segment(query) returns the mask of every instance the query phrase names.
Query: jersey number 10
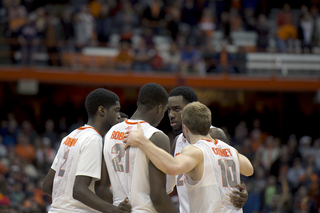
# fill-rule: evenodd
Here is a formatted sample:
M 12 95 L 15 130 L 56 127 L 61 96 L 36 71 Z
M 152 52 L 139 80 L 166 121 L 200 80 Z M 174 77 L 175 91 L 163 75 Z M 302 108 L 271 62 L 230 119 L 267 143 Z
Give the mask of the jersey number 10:
M 231 187 L 236 187 L 237 185 L 236 173 L 235 168 L 235 164 L 233 160 L 225 160 L 219 159 L 218 161 L 221 168 L 222 181 L 223 187 L 227 187 L 229 183 L 230 188 Z
M 112 148 L 111 153 L 115 154 L 119 154 L 117 156 L 112 159 L 112 163 L 115 171 L 124 172 L 129 173 L 129 152 L 130 148 L 126 149 L 126 150 L 124 149 L 125 145 L 123 144 L 115 144 Z M 125 155 L 125 169 L 123 165 L 124 164 L 120 164 L 122 157 L 124 157 Z

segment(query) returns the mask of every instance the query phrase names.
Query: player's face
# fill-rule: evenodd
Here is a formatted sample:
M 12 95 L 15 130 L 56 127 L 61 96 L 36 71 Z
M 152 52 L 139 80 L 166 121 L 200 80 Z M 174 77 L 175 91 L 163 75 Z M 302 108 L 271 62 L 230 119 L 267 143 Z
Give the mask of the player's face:
M 181 114 L 183 109 L 186 105 L 186 104 L 183 99 L 183 96 L 173 96 L 168 98 L 168 105 L 167 110 L 168 108 L 168 114 L 170 122 L 171 127 L 172 126 L 174 134 L 175 133 L 180 133 L 182 130 L 182 125 Z
M 120 104 L 118 100 L 115 105 L 111 106 L 107 111 L 106 121 L 110 126 L 110 127 L 118 123 L 120 118 Z

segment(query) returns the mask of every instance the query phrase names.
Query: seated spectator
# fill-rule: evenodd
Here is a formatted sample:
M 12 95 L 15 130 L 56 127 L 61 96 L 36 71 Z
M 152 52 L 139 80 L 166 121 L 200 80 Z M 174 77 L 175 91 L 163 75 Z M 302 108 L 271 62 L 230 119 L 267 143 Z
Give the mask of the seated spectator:
M 131 67 L 133 62 L 133 58 L 130 46 L 130 43 L 127 41 L 122 41 L 120 44 L 119 54 L 116 56 L 115 61 L 115 66 L 117 70 L 129 70 Z
M 3 145 L 8 146 L 14 146 L 16 143 L 17 138 L 19 130 L 18 124 L 14 118 L 9 118 L 8 121 L 2 121 L 1 124 L 1 129 L 0 129 L 2 137 L 3 137 Z
M 151 71 L 151 61 L 155 55 L 155 51 L 154 50 L 147 47 L 144 39 L 142 38 L 141 38 L 138 45 L 136 49 L 134 49 L 134 61 L 132 67 L 134 71 L 138 71 L 147 72 Z
M 55 124 L 53 120 L 51 119 L 49 119 L 45 121 L 45 126 L 44 124 L 45 128 L 44 133 L 43 132 L 42 137 L 46 137 L 50 138 L 52 148 L 53 147 L 55 147 L 57 143 L 58 144 L 60 145 L 60 141 L 58 139 L 58 135 L 55 131 Z
M 211 9 L 207 8 L 203 10 L 203 12 L 202 16 L 199 21 L 199 28 L 201 31 L 207 38 L 212 39 L 214 33 L 215 27 L 213 16 Z
M 256 27 L 256 31 L 258 35 L 257 43 L 257 47 L 258 51 L 264 52 L 268 46 L 269 40 L 268 36 L 269 34 L 269 28 L 267 24 L 267 19 L 265 15 L 261 14 L 260 14 L 258 18 L 258 23 Z
M 303 52 L 308 53 L 310 53 L 312 49 L 312 45 L 314 32 L 314 26 L 313 21 L 311 16 L 308 12 L 303 14 L 300 20 L 298 30 L 298 36 L 301 42 L 301 47 Z
M 161 0 L 151 0 L 144 11 L 143 15 L 142 24 L 147 27 L 150 28 L 152 28 L 154 32 L 154 34 L 159 35 L 161 31 L 166 25 L 165 17 L 165 13 L 163 3 Z
M 306 161 L 309 156 L 311 155 L 312 151 L 311 142 L 312 144 L 312 138 L 308 136 L 304 136 L 302 137 L 301 137 L 299 141 L 299 145 L 298 149 L 301 154 L 303 161 Z
M 159 52 L 156 48 L 154 48 L 155 54 L 153 58 L 152 59 L 150 65 L 151 63 L 152 70 L 158 71 L 162 71 L 164 67 L 164 64 L 163 59 Z
M 278 25 L 277 38 L 277 46 L 280 52 L 285 53 L 283 52 L 287 52 L 288 46 L 287 42 L 290 40 L 293 40 L 297 38 L 297 30 L 294 24 L 294 20 L 290 5 L 289 4 L 285 4 L 282 11 L 278 14 L 277 21 Z
M 34 64 L 34 60 L 33 55 L 35 53 L 36 49 L 39 44 L 39 39 L 37 30 L 35 24 L 32 17 L 30 15 L 25 26 L 21 28 L 21 30 L 20 34 L 18 38 L 20 45 L 21 43 L 22 57 L 22 64 L 27 65 L 32 65 Z
M 177 37 L 179 33 L 179 25 L 181 21 L 181 11 L 179 7 L 174 5 L 174 6 L 169 7 L 169 8 L 167 11 L 166 18 L 168 22 L 167 27 L 167 28 L 170 33 L 171 37 L 174 40 L 172 41 L 176 41 Z
M 246 30 L 249 31 L 254 31 L 257 25 L 257 23 L 256 19 L 254 15 L 255 15 L 255 10 L 252 8 L 250 7 L 248 7 L 244 9 L 244 25 Z
M 296 190 L 298 187 L 300 182 L 299 181 L 300 177 L 304 174 L 304 168 L 302 167 L 301 160 L 300 158 L 295 158 L 293 162 L 292 168 L 291 166 L 289 169 L 287 175 L 288 182 L 292 185 L 294 190 Z
M 238 10 L 236 8 L 232 8 L 231 7 L 229 16 L 230 18 L 230 23 L 231 31 L 233 32 L 237 31 L 241 31 L 243 28 L 242 18 L 241 17 Z
M 17 156 L 26 161 L 31 162 L 36 158 L 36 155 L 35 148 L 30 144 L 29 139 L 30 138 L 26 137 L 23 133 L 20 133 L 18 136 L 17 140 L 17 144 L 15 147 L 15 152 Z
M 89 44 L 89 43 L 93 36 L 94 23 L 94 19 L 90 12 L 89 8 L 86 6 L 82 6 L 81 11 L 75 15 L 74 23 L 74 27 L 75 37 L 76 43 L 79 49 L 77 50 L 79 50 L 85 45 Z
M 319 177 L 315 171 L 313 166 L 309 166 L 305 169 L 305 173 L 304 174 L 300 176 L 299 181 L 301 186 L 305 186 L 309 191 L 309 193 L 310 197 L 315 198 L 317 194 L 318 196 L 319 184 Z
M 123 0 L 121 6 L 121 10 L 117 12 L 117 13 L 114 19 L 115 25 L 115 27 L 120 34 L 124 33 L 126 31 L 132 31 L 139 23 L 139 19 L 133 8 L 133 7 L 130 1 L 128 0 Z
M 166 68 L 164 69 L 171 72 L 175 72 L 179 70 L 178 69 L 180 61 L 181 58 L 179 49 L 178 49 L 176 44 L 171 42 L 169 51 L 165 53 L 163 58 L 165 66 Z
M 193 28 L 197 25 L 197 21 L 199 17 L 199 14 L 197 10 L 196 5 L 194 0 L 186 0 L 183 5 L 182 12 L 182 16 L 181 21 L 186 24 L 190 27 Z
M 22 189 L 23 189 L 22 183 L 18 182 L 17 182 L 13 184 L 12 189 L 9 193 L 9 196 L 11 204 L 14 209 L 19 210 L 22 204 L 25 197 L 24 193 Z
M 234 73 L 235 71 L 235 70 L 232 63 L 231 64 L 232 59 L 230 53 L 229 55 L 225 42 L 223 45 L 222 43 L 222 48 L 218 56 L 219 63 L 217 67 L 217 73 Z
M 190 42 L 187 42 L 186 46 L 181 52 L 181 60 L 180 67 L 182 74 L 192 73 L 196 73 L 200 74 L 199 64 L 201 63 L 201 55 L 192 42 L 193 41 L 188 41 Z
M 51 142 L 49 138 L 45 137 L 43 137 L 42 140 L 42 146 L 39 147 L 36 151 L 36 155 L 38 168 L 40 168 L 45 171 L 48 171 L 54 159 L 56 153 L 54 149 L 52 148 L 51 147 Z

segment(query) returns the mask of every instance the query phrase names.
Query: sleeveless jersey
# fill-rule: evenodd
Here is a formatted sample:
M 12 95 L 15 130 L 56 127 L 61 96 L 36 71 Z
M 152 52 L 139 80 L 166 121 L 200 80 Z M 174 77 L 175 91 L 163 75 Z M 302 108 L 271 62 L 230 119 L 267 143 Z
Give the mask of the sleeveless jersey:
M 105 137 L 104 150 L 104 156 L 108 171 L 113 191 L 113 204 L 118 206 L 127 196 L 132 207 L 132 212 L 157 212 L 153 206 L 150 196 L 149 169 L 148 168 L 149 160 L 140 148 L 133 148 L 131 147 L 126 150 L 124 150 L 123 136 L 126 131 L 137 129 L 137 123 L 140 122 L 145 136 L 149 139 L 155 132 L 162 132 L 143 120 L 126 120 L 114 126 L 109 130 Z
M 187 190 L 184 182 L 185 178 L 185 174 L 175 175 L 175 183 L 177 190 L 179 201 L 179 205 L 180 205 L 179 209 L 180 213 L 190 213 L 189 208 L 189 201 L 187 193 Z M 176 141 L 174 156 L 176 156 L 180 154 L 183 149 L 184 148 L 190 144 L 186 139 L 183 134 L 182 132 L 178 137 Z M 170 192 L 174 186 L 175 185 L 170 184 L 172 179 L 171 176 L 167 176 L 167 192 Z M 215 128 L 217 127 L 211 126 L 210 125 L 210 130 L 211 128 Z
M 58 212 L 99 212 L 74 199 L 72 194 L 75 178 L 78 175 L 88 176 L 93 178 L 93 179 L 89 187 L 94 193 L 94 182 L 100 179 L 101 171 L 102 145 L 102 137 L 94 128 L 88 125 L 86 125 L 77 129 L 72 132 L 62 140 L 57 154 L 51 167 L 55 172 L 52 195 L 52 203 L 49 213 Z
M 240 170 L 238 157 L 235 149 L 227 144 L 219 140 L 214 140 L 214 141 L 202 139 L 192 145 L 202 150 L 204 167 L 201 180 L 197 181 L 192 180 L 186 173 L 185 176 L 185 182 L 189 199 L 190 212 L 205 213 L 209 212 L 230 213 L 242 213 L 242 209 L 235 208 L 230 200 L 229 196 L 236 187 L 239 182 L 240 184 Z

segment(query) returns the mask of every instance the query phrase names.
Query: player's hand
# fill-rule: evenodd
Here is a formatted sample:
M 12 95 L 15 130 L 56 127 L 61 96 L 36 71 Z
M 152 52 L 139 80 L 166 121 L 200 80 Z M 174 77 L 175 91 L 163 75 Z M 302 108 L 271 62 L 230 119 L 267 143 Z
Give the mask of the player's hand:
M 128 131 L 124 134 L 124 138 L 123 142 L 126 143 L 125 148 L 126 150 L 129 146 L 133 147 L 137 147 L 139 144 L 145 137 L 142 130 L 140 122 L 137 125 L 137 129 L 135 130 L 130 130 Z
M 120 211 L 120 213 L 131 212 L 131 205 L 130 205 L 128 197 L 126 197 L 124 201 L 123 201 L 119 204 L 118 208 Z
M 230 195 L 231 201 L 231 202 L 234 206 L 238 208 L 242 208 L 245 204 L 248 198 L 248 193 L 246 189 L 246 185 L 241 180 L 241 185 L 239 184 L 238 183 L 237 188 L 240 190 L 235 190 L 234 189 L 233 194 Z

